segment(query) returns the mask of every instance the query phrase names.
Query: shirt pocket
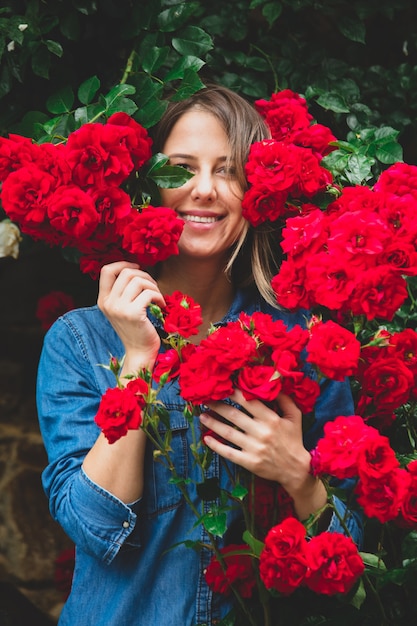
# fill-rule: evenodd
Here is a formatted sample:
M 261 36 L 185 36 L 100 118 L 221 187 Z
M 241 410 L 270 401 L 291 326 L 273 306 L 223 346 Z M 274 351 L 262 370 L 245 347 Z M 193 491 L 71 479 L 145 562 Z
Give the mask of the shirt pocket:
M 154 456 L 155 446 L 148 440 L 145 457 L 145 483 L 142 504 L 144 513 L 149 516 L 157 515 L 172 510 L 180 505 L 182 498 L 181 492 L 178 486 L 170 482 L 173 476 L 166 464 L 166 459 L 162 455 L 159 460 Z M 178 477 L 188 478 L 188 436 L 189 425 L 182 411 L 169 407 L 170 419 L 170 458 L 174 465 Z M 167 425 L 160 423 L 158 429 L 163 439 L 168 431 Z

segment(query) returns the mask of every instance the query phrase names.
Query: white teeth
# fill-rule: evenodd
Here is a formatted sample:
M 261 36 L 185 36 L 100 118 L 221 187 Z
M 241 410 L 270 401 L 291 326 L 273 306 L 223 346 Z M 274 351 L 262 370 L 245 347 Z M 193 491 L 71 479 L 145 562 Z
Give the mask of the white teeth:
M 181 216 L 184 221 L 189 221 L 203 223 L 212 223 L 216 222 L 219 218 L 215 217 L 207 217 L 195 215 L 184 215 L 184 214 Z

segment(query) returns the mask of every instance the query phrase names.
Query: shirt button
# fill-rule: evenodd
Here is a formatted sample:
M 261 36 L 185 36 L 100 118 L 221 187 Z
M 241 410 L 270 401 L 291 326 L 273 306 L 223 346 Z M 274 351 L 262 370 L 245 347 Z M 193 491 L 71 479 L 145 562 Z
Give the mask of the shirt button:
M 124 529 L 125 528 L 128 528 L 130 525 L 128 521 L 124 521 L 122 525 Z

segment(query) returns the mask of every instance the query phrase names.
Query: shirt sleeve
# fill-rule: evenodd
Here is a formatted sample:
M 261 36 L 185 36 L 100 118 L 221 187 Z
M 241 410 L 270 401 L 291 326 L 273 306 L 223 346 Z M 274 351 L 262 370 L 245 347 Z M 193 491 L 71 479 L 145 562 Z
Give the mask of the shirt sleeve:
M 132 549 L 140 547 L 140 539 L 137 521 L 140 502 L 128 505 L 92 481 L 82 469 L 84 457 L 95 442 L 100 432 L 94 420 L 103 392 L 103 380 L 97 378 L 98 363 L 92 364 L 88 350 L 81 334 L 77 332 L 75 327 L 61 317 L 46 334 L 39 366 L 37 386 L 37 400 L 40 428 L 48 456 L 48 465 L 41 476 L 53 518 L 58 521 L 68 535 L 82 550 L 106 563 L 110 563 L 122 547 Z M 108 379 L 108 388 L 115 385 L 111 374 Z M 100 376 L 106 375 L 100 371 Z

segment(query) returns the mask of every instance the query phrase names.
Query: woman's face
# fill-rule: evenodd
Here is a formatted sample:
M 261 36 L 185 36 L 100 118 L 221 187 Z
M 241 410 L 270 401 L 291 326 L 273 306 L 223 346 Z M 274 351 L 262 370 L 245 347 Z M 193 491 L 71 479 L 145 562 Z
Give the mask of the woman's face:
M 203 258 L 216 257 L 227 258 L 228 252 L 241 233 L 246 223 L 242 215 L 241 202 L 243 194 L 233 174 L 233 163 L 230 164 L 231 150 L 227 135 L 218 120 L 211 114 L 202 110 L 192 109 L 181 116 L 174 126 L 163 147 L 163 151 L 169 158 L 169 164 L 183 167 L 192 173 L 193 177 L 181 187 L 174 189 L 161 189 L 162 203 L 175 210 L 185 223 L 179 243 L 180 254 Z

